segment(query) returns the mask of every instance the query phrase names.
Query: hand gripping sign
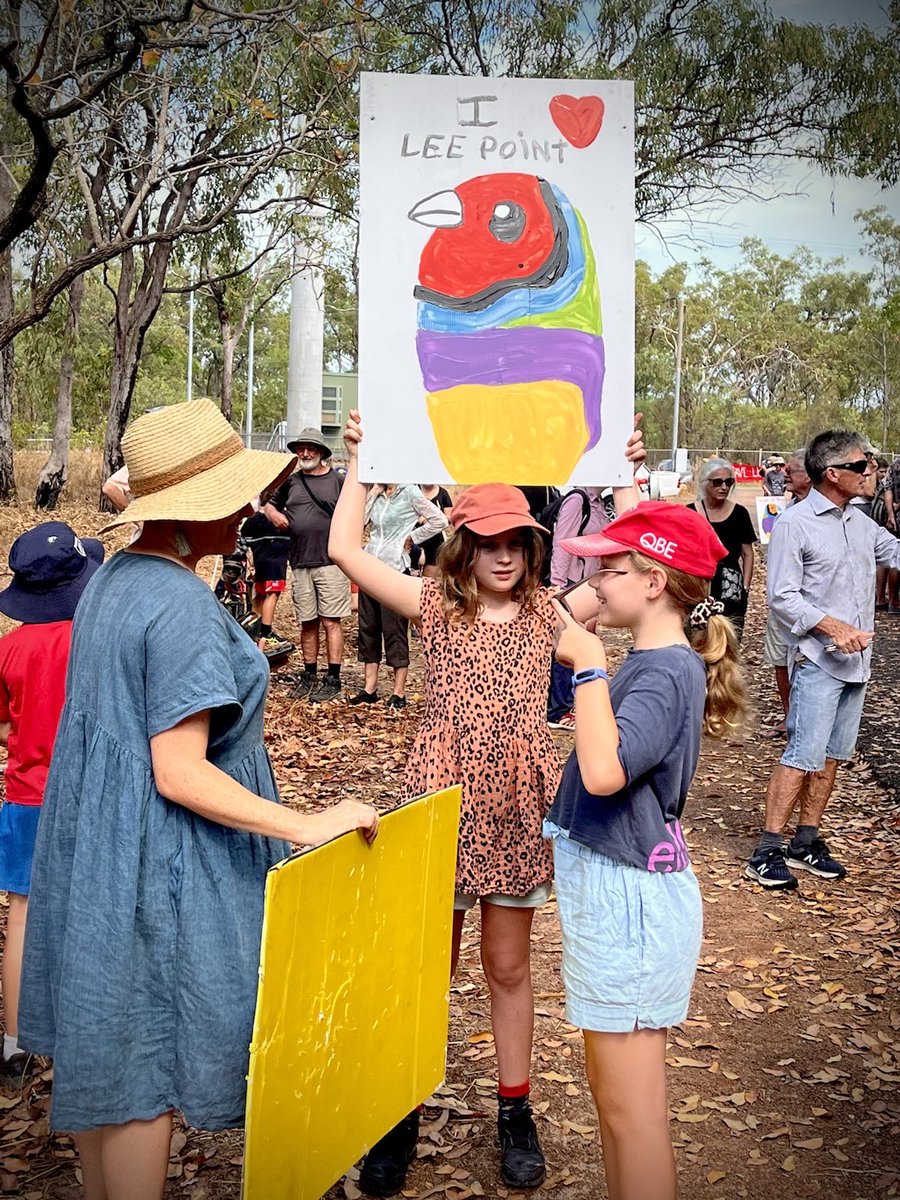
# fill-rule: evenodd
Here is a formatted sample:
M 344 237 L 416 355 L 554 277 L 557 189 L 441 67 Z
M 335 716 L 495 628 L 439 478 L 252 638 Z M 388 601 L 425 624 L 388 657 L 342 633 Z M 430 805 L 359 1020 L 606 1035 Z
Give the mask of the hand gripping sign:
M 448 1018 L 451 934 L 460 791 L 455 787 L 409 802 L 382 818 L 377 840 L 369 847 L 358 834 L 349 834 L 285 860 L 268 872 L 258 995 L 250 1058 L 242 1200 L 317 1200 L 389 1129 L 433 1092 L 444 1076 Z

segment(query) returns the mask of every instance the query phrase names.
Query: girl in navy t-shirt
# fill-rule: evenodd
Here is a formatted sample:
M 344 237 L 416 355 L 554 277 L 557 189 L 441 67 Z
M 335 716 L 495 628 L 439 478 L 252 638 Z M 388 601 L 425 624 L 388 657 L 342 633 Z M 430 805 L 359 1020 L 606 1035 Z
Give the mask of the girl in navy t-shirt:
M 563 936 L 563 968 L 568 1019 L 584 1030 L 587 1074 L 598 1111 L 609 1200 L 675 1200 L 675 1167 L 668 1127 L 665 1054 L 668 1027 L 685 1020 L 701 942 L 701 898 L 678 821 L 698 762 L 702 731 L 718 737 L 741 719 L 744 707 L 735 633 L 719 602 L 709 598 L 709 582 L 725 552 L 708 522 L 694 512 L 662 501 L 642 504 L 598 532 L 563 543 L 572 555 L 602 560 L 584 588 L 570 596 L 571 613 L 556 604 L 562 623 L 555 656 L 573 669 L 575 692 L 575 746 L 544 830 L 553 839 L 558 907 Z M 610 683 L 602 641 L 574 620 L 599 607 L 598 626 L 631 629 L 634 647 Z

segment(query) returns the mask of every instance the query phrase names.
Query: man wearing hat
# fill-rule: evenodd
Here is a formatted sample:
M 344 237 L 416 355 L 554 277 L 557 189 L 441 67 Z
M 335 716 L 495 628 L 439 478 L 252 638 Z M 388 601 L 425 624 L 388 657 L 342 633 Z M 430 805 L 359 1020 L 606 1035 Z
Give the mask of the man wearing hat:
M 786 478 L 784 469 L 786 464 L 785 459 L 780 455 L 776 454 L 769 457 L 767 461 L 767 469 L 763 477 L 762 484 L 764 494 L 772 496 L 783 496 L 785 492 Z
M 296 698 L 308 697 L 313 704 L 334 699 L 341 694 L 341 666 L 343 651 L 343 631 L 341 621 L 351 613 L 349 580 L 329 558 L 327 550 L 331 521 L 343 481 L 330 465 L 331 452 L 320 431 L 314 428 L 306 428 L 287 443 L 287 449 L 298 456 L 298 468 L 265 506 L 265 514 L 275 527 L 290 531 L 289 561 L 292 573 L 292 592 L 296 618 L 301 630 L 301 647 L 304 659 L 304 671 L 292 694 Z M 328 667 L 326 677 L 319 683 L 317 678 L 320 626 L 324 626 Z
M 2 972 L 4 1027 L 0 1080 L 19 1087 L 30 1056 L 18 1046 L 18 1006 L 26 914 L 37 825 L 53 746 L 65 697 L 65 684 L 75 607 L 85 587 L 104 558 L 103 544 L 94 538 L 81 541 L 67 524 L 50 520 L 22 534 L 13 544 L 8 558 L 14 581 L 0 595 L 0 612 L 22 624 L 0 639 L 0 742 L 9 748 L 5 775 L 6 797 L 0 812 L 0 889 L 8 892 L 9 902 Z

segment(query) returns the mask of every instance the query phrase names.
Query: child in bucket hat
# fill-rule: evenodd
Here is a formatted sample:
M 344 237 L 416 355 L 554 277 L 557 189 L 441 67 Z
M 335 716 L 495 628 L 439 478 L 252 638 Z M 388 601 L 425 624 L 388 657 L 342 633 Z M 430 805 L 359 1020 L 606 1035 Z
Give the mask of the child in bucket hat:
M 0 741 L 8 747 L 4 802 L 0 811 L 0 890 L 8 891 L 9 903 L 2 970 L 4 1029 L 0 1079 L 14 1086 L 21 1083 L 30 1058 L 18 1045 L 18 1000 L 26 916 L 37 825 L 55 736 L 63 706 L 73 618 L 78 600 L 105 555 L 102 543 L 95 539 L 80 540 L 68 524 L 50 520 L 22 534 L 13 544 L 8 561 L 14 580 L 0 595 L 0 612 L 22 624 L 0 639 Z
M 604 1081 L 596 1094 L 604 1161 L 617 1163 L 618 1180 L 641 1179 L 645 1193 L 661 1200 L 675 1200 L 675 1166 L 667 1127 L 666 1078 L 666 1030 L 686 1017 L 701 941 L 701 897 L 678 821 L 698 762 L 702 731 L 719 736 L 739 719 L 745 706 L 734 630 L 709 595 L 709 582 L 726 551 L 701 515 L 673 503 L 644 502 L 599 532 L 565 542 L 568 552 L 598 561 L 585 587 L 595 592 L 600 627 L 631 629 L 634 647 L 610 682 L 602 641 L 557 604 L 561 627 L 555 656 L 574 671 L 576 744 L 544 828 L 553 845 L 558 908 L 563 937 L 563 972 L 568 1020 L 583 1029 L 589 1079 Z M 572 594 L 572 610 L 587 611 L 576 593 Z M 604 1120 L 606 1107 L 616 1112 L 616 1122 Z

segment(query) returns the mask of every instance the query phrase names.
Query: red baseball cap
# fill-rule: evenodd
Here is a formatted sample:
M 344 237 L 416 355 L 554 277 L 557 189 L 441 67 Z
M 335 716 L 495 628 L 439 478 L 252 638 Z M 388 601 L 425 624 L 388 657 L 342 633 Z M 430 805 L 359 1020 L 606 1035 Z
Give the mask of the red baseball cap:
M 728 553 L 714 532 L 710 523 L 694 510 L 664 501 L 646 501 L 614 520 L 600 532 L 562 541 L 561 545 L 566 552 L 578 557 L 603 557 L 634 551 L 691 575 L 711 579 L 715 574 L 718 562 Z
M 532 517 L 525 494 L 515 486 L 498 483 L 476 484 L 464 490 L 453 506 L 451 521 L 455 529 L 464 526 L 477 535 L 489 537 L 518 528 L 528 527 L 550 533 Z

